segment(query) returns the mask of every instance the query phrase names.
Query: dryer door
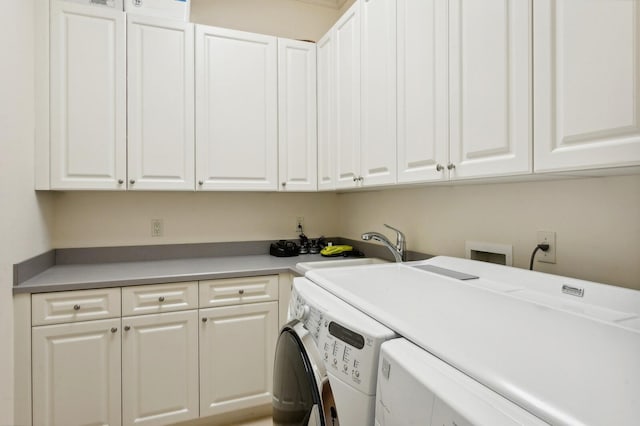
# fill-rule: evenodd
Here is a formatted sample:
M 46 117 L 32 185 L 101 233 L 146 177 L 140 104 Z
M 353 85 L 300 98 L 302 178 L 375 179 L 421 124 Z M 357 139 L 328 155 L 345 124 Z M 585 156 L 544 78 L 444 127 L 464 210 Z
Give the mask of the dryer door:
M 274 366 L 273 395 L 273 424 L 290 426 L 325 425 L 325 421 L 322 406 L 322 401 L 319 389 L 318 365 L 315 364 L 314 355 L 310 356 L 309 351 L 314 351 L 316 348 L 309 347 L 313 342 L 307 345 L 303 342 L 304 336 L 299 335 L 294 328 L 286 327 L 282 330 L 277 343 Z M 308 338 L 306 331 L 300 327 L 295 327 L 301 329 Z

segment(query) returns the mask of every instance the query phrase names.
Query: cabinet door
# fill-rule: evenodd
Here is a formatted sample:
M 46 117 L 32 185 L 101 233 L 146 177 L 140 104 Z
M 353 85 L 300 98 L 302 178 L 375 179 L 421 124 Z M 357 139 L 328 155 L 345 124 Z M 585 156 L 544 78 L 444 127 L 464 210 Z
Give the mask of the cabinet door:
M 196 173 L 198 190 L 244 190 L 277 191 L 277 45 L 275 37 L 198 25 L 196 29 Z
M 283 39 L 278 39 L 278 95 L 279 141 L 278 145 L 279 159 L 279 171 L 280 191 L 315 191 L 317 187 L 317 134 L 316 69 L 316 48 L 314 43 Z
M 361 59 L 362 63 L 361 88 L 361 112 L 360 167 L 363 186 L 391 184 L 396 182 L 396 168 L 397 164 L 396 143 L 396 0 L 361 1 Z
M 637 0 L 535 0 L 534 5 L 534 40 L 535 168 L 537 172 L 639 165 L 640 160 L 640 4 Z
M 451 179 L 531 173 L 532 128 L 531 123 L 531 0 L 450 0 L 450 144 Z
M 40 426 L 121 425 L 121 366 L 120 351 L 121 347 L 120 318 L 114 319 L 93 321 L 59 325 L 35 327 L 32 329 L 33 373 L 33 424 Z
M 335 89 L 336 97 L 336 188 L 350 188 L 359 184 L 360 172 L 360 43 L 360 22 L 359 5 L 357 1 L 336 23 L 333 30 L 334 34 L 336 85 Z
M 124 425 L 163 425 L 191 419 L 198 417 L 198 330 L 197 325 L 198 315 L 196 310 L 168 313 L 123 318 L 122 359 L 122 394 L 123 398 L 122 415 Z
M 318 130 L 318 190 L 335 190 L 335 133 L 336 128 L 335 79 L 335 52 L 333 31 L 329 31 L 317 44 L 317 86 Z
M 127 39 L 128 55 L 128 188 L 135 190 L 194 190 L 195 161 L 194 156 L 195 145 L 194 132 L 194 43 L 193 24 L 142 16 L 128 15 Z
M 53 1 L 51 8 L 51 68 L 50 73 L 51 89 L 51 158 L 51 189 L 103 189 L 108 190 L 125 189 L 126 167 L 126 79 L 125 13 L 108 7 L 80 5 L 61 1 Z
M 278 331 L 278 302 L 263 303 L 204 309 L 200 309 L 200 416 L 207 416 L 270 404 L 272 396 L 273 359 Z
M 449 155 L 448 67 L 448 27 L 447 0 L 397 0 L 398 26 L 398 72 L 398 182 L 403 183 L 446 180 L 448 176 L 447 166 Z

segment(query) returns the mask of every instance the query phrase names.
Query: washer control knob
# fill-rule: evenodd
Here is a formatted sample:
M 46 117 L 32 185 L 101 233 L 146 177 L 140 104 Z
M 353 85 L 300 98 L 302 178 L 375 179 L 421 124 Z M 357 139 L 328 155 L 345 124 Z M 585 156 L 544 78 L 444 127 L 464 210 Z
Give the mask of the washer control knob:
M 307 319 L 309 317 L 310 313 L 310 309 L 308 305 L 304 305 L 297 309 L 296 312 L 296 319 L 303 321 Z

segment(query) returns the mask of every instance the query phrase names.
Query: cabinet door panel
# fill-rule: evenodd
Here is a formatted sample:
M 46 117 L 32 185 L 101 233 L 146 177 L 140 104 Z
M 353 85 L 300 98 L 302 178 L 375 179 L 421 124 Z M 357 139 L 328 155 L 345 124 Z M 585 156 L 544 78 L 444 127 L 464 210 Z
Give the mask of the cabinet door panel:
M 278 44 L 279 136 L 279 180 L 281 184 L 280 189 L 286 191 L 315 191 L 317 187 L 317 151 L 316 48 L 314 43 L 283 39 L 279 39 Z
M 317 44 L 317 75 L 318 129 L 318 190 L 335 190 L 335 131 L 336 127 L 335 82 L 335 52 L 333 31 L 329 31 Z
M 361 89 L 361 133 L 360 164 L 363 186 L 390 184 L 396 182 L 396 72 L 396 0 L 376 0 L 361 2 L 361 58 L 362 62 Z
M 273 364 L 278 328 L 278 302 L 263 303 L 207 309 L 200 310 L 200 409 L 201 416 L 214 415 L 271 403 Z
M 447 0 L 398 0 L 398 182 L 406 183 L 411 182 L 445 180 L 449 177 L 445 167 L 438 171 L 437 165 L 446 166 L 449 156 L 448 68 L 448 47 Z
M 193 24 L 147 17 L 129 15 L 127 40 L 128 48 L 128 150 L 129 190 L 194 190 L 195 151 L 194 126 L 194 41 Z
M 450 90 L 451 116 L 450 161 L 455 166 L 450 175 L 451 179 L 474 177 L 508 175 L 531 172 L 531 2 L 526 0 L 489 0 L 480 2 L 472 0 L 450 0 Z
M 360 52 L 360 26 L 359 3 L 355 3 L 340 19 L 334 27 L 334 34 L 336 81 L 336 175 L 336 188 L 350 188 L 356 185 L 355 179 L 360 178 Z
M 535 121 L 535 171 L 550 171 L 635 165 L 640 164 L 640 3 L 635 0 L 541 0 L 534 2 L 534 29 Z
M 277 39 L 273 37 L 198 25 L 196 29 L 196 130 L 197 170 L 198 190 L 259 190 L 272 191 L 277 190 Z
M 198 418 L 198 345 L 197 310 L 190 311 L 129 317 L 122 318 L 123 331 L 122 350 L 123 404 L 122 416 L 124 425 L 161 425 Z
M 33 424 L 41 426 L 109 425 L 121 425 L 120 409 L 121 405 L 120 318 L 68 324 L 36 327 L 32 328 L 33 374 Z
M 126 169 L 126 93 L 125 16 L 123 12 L 104 7 L 79 5 L 60 1 L 52 2 L 51 19 L 51 189 L 125 189 Z

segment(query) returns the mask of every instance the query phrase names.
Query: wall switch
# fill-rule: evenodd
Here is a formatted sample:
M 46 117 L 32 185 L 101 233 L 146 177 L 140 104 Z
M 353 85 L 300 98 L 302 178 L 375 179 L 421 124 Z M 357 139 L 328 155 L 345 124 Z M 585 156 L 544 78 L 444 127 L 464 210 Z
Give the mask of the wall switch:
M 152 219 L 151 222 L 151 236 L 154 237 L 162 237 L 163 233 L 163 220 L 161 219 Z
M 549 244 L 549 249 L 545 252 L 539 250 L 536 256 L 539 262 L 549 263 L 556 264 L 556 233 L 553 231 L 538 231 L 537 236 L 537 244 Z
M 300 234 L 301 233 L 303 233 L 304 219 L 304 217 L 300 217 L 302 216 L 296 218 L 296 232 Z

